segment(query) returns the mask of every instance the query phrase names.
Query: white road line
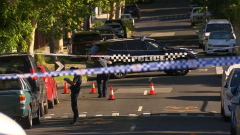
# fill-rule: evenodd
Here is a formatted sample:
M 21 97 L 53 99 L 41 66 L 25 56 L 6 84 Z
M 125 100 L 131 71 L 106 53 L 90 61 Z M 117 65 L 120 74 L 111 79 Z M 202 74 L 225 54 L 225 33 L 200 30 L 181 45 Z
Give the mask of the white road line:
M 187 113 L 180 113 L 180 116 L 187 116 Z
M 135 114 L 129 114 L 129 116 L 138 116 Z
M 151 116 L 151 113 L 143 113 L 143 116 Z
M 86 114 L 79 114 L 79 117 L 86 117 Z
M 150 77 L 148 81 L 151 81 L 152 79 L 152 77 Z
M 147 95 L 147 90 L 145 90 L 143 95 Z
M 68 118 L 68 116 L 66 115 L 62 116 L 60 117 L 62 118 Z
M 99 117 L 104 116 L 101 114 L 98 114 L 94 116 Z
M 138 111 L 142 111 L 143 106 L 139 106 L 139 107 Z
M 53 117 L 51 116 L 46 116 L 43 118 L 50 119 Z
M 223 74 L 223 68 L 221 66 L 217 66 L 216 69 L 216 73 L 217 75 L 222 74 Z
M 112 113 L 112 116 L 119 116 L 119 113 Z
M 136 125 L 132 125 L 130 129 L 130 131 L 134 131 L 135 127 L 136 127 Z
M 167 114 L 160 114 L 160 116 L 167 116 Z

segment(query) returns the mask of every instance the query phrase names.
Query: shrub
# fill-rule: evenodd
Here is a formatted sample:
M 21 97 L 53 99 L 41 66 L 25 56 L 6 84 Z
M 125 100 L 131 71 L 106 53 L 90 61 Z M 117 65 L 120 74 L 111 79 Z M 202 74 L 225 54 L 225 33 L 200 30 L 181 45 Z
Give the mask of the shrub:
M 131 21 L 125 18 L 124 19 L 123 21 L 126 27 L 126 31 L 127 35 L 131 35 L 131 31 L 132 31 L 134 27 Z
M 34 57 L 38 65 L 39 64 L 44 64 L 45 65 L 46 64 L 46 60 L 44 59 L 46 59 L 44 55 L 39 54 L 35 54 Z M 37 53 L 42 53 L 39 51 L 34 51 Z
M 105 24 L 101 21 L 95 21 L 93 27 L 94 28 L 101 27 Z

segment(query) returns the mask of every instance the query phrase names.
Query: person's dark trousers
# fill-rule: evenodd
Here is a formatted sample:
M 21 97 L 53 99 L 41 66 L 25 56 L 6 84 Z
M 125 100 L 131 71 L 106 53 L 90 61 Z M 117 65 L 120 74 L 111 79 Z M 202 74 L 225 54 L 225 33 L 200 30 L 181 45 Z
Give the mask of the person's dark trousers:
M 72 109 L 74 116 L 73 118 L 73 122 L 78 122 L 79 121 L 79 117 L 77 103 L 77 99 L 79 95 L 79 91 L 81 90 L 75 90 L 77 91 L 71 90 L 71 103 Z
M 98 93 L 100 96 L 108 94 L 107 93 L 107 89 L 108 81 L 108 77 L 104 74 L 100 74 L 102 75 L 97 75 L 97 81 L 98 89 Z M 103 87 L 102 84 L 102 79 L 103 81 Z

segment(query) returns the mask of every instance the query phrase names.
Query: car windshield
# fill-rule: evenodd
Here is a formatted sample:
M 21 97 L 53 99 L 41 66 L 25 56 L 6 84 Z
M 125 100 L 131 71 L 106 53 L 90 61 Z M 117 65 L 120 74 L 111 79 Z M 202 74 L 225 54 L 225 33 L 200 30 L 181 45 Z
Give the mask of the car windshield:
M 126 18 L 130 18 L 130 16 L 128 15 L 122 15 L 121 18 L 122 19 Z
M 11 80 L 0 80 L 0 90 L 21 90 L 22 88 L 21 89 L 21 84 L 19 79 L 15 79 Z
M 113 28 L 120 28 L 120 25 L 106 25 Z
M 212 32 L 210 35 L 209 39 L 234 39 L 234 37 L 232 33 L 230 32 Z
M 28 72 L 26 71 L 24 63 L 22 59 L 21 58 L 11 57 L 5 58 L 7 57 L 0 57 L 0 74 L 4 74 L 6 72 L 10 70 L 18 70 L 24 73 Z
M 74 36 L 73 41 L 74 42 L 78 42 L 93 41 L 98 41 L 102 39 L 100 35 L 98 34 L 78 34 Z
M 219 31 L 232 31 L 231 25 L 229 24 L 208 24 L 206 30 L 206 32 Z
M 234 73 L 232 77 L 231 84 L 230 86 L 233 87 L 233 86 L 237 86 L 238 87 L 240 83 L 240 73 Z
M 204 12 L 203 8 L 195 8 L 194 10 L 193 8 L 193 13 L 203 13 Z
M 102 34 L 113 34 L 112 30 L 106 29 L 101 29 L 97 31 L 101 32 L 99 33 Z
M 134 9 L 138 8 L 134 5 L 129 5 L 124 7 L 126 8 L 124 9 Z

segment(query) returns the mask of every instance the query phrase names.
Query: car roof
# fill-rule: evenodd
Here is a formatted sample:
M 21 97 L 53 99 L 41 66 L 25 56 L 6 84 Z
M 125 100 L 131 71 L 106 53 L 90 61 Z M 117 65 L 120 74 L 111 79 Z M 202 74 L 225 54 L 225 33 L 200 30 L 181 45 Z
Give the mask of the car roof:
M 222 23 L 226 24 L 230 24 L 230 22 L 226 19 L 212 19 L 207 23 L 209 24 Z
M 136 41 L 149 40 L 153 40 L 155 39 L 147 38 L 140 39 L 138 38 L 131 38 L 133 39 L 126 38 L 123 38 L 119 39 L 110 39 L 106 41 L 102 42 L 95 43 L 98 44 L 103 44 L 109 42 L 121 42 L 132 41 Z

